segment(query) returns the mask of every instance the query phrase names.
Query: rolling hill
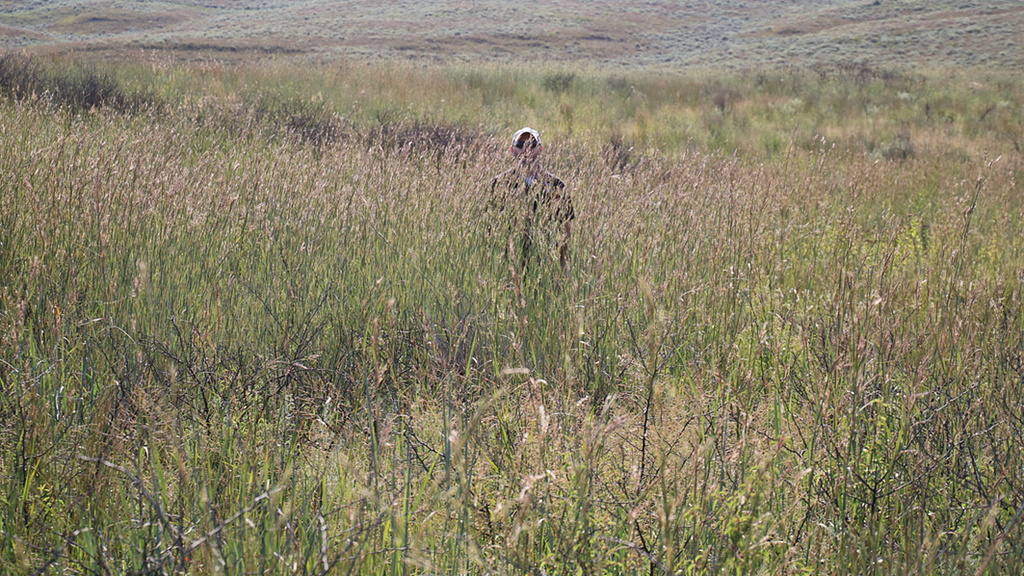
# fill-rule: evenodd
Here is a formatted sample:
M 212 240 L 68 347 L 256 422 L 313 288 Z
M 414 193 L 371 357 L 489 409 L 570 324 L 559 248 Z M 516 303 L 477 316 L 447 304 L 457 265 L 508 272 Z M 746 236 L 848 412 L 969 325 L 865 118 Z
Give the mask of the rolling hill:
M 0 1 L 0 51 L 75 52 L 106 57 L 135 50 L 168 49 L 187 59 L 235 60 L 269 56 L 324 61 L 342 59 L 409 59 L 427 62 L 466 61 L 528 62 L 535 61 L 587 62 L 611 68 L 720 69 L 849 63 L 900 68 L 987 67 L 1013 70 L 1024 68 L 1024 5 L 1018 0 L 973 1 L 969 0 L 702 0 L 595 1 L 573 0 L 502 2 L 491 0 L 386 0 L 379 2 L 344 0 L 172 0 L 161 2 L 137 2 L 122 0 L 48 0 L 40 2 Z

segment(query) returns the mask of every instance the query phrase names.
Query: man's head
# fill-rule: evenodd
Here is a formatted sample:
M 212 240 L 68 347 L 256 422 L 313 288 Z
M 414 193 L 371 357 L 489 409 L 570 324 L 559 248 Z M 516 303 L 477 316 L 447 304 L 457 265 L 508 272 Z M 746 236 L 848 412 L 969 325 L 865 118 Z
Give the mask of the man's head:
M 528 127 L 524 127 L 516 132 L 513 137 L 510 151 L 513 156 L 522 157 L 524 161 L 537 158 L 541 153 L 543 149 L 539 134 L 536 130 Z

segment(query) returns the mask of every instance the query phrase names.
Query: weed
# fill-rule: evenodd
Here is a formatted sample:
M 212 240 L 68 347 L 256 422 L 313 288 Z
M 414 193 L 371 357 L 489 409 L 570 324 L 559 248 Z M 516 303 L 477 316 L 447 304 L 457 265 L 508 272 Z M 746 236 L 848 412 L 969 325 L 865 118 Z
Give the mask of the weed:
M 923 102 L 958 111 L 958 128 L 996 121 L 1015 96 L 988 113 L 976 91 L 857 68 L 828 74 L 797 70 L 716 80 L 639 75 L 613 80 L 580 70 L 554 103 L 544 96 L 543 74 L 497 69 L 428 71 L 405 77 L 386 67 L 322 74 L 261 68 L 224 71 L 153 67 L 142 79 L 120 70 L 122 85 L 151 85 L 166 105 L 140 115 L 105 103 L 92 114 L 52 114 L 58 102 L 17 91 L 51 76 L 38 61 L 0 60 L 9 93 L 0 106 L 0 449 L 0 572 L 81 573 L 719 573 L 1020 573 L 1024 461 L 1020 455 L 1024 298 L 1020 156 L 980 153 L 1003 137 L 977 127 L 939 139 L 947 123 L 927 118 Z M 577 212 L 568 269 L 543 260 L 520 275 L 487 238 L 481 195 L 503 160 L 502 128 L 530 115 L 557 123 L 569 105 L 574 135 L 546 134 L 552 170 L 566 178 Z M 712 127 L 717 133 L 668 134 L 689 124 Z M 534 97 L 536 109 L 513 106 Z M 878 109 L 865 124 L 866 103 Z

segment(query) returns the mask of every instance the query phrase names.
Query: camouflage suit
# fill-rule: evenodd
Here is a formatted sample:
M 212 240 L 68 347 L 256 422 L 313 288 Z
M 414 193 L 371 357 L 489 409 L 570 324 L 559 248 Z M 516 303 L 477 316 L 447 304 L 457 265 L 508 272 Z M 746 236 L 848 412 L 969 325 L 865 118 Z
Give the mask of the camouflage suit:
M 575 217 L 574 209 L 564 181 L 543 170 L 531 170 L 524 166 L 518 166 L 496 176 L 490 186 L 490 213 L 496 218 L 494 229 L 502 231 L 507 256 L 510 249 L 514 249 L 524 269 L 538 250 L 541 255 L 557 245 L 560 263 L 565 266 L 568 250 L 569 224 Z

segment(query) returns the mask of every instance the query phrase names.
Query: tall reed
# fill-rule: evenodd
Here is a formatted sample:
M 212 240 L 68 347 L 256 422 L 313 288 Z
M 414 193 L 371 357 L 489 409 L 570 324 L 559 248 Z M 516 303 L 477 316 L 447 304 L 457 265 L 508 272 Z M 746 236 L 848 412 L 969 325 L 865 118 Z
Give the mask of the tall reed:
M 261 86 L 266 78 L 235 70 L 191 71 L 154 66 L 152 82 L 172 104 L 127 112 L 102 108 L 77 114 L 56 101 L 9 98 L 0 108 L 0 386 L 1 564 L 11 573 L 726 573 L 1013 573 L 1021 570 L 1021 351 L 1024 346 L 1021 156 L 979 154 L 955 138 L 897 158 L 796 136 L 766 157 L 700 143 L 661 150 L 617 144 L 603 129 L 579 126 L 547 139 L 548 168 L 569 182 L 577 213 L 568 270 L 547 254 L 526 272 L 518 267 L 483 207 L 490 177 L 507 167 L 500 126 L 510 122 L 502 89 L 528 100 L 531 91 L 581 99 L 573 111 L 592 105 L 594 125 L 620 126 L 616 110 L 600 108 L 602 79 L 588 74 L 532 80 L 521 71 L 450 70 L 409 80 L 421 92 L 456 81 L 494 100 L 453 120 L 400 108 L 367 122 Z M 294 84 L 336 86 L 352 73 L 377 90 L 376 103 L 395 97 L 393 70 L 297 72 Z M 719 115 L 728 115 L 746 89 L 739 79 L 719 106 L 707 95 Z M 702 80 L 668 80 L 640 86 L 673 94 Z M 326 122 L 332 132 L 305 132 L 294 116 Z M 171 84 L 196 90 L 187 102 L 171 96 Z

